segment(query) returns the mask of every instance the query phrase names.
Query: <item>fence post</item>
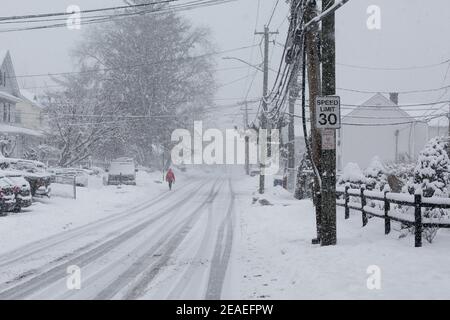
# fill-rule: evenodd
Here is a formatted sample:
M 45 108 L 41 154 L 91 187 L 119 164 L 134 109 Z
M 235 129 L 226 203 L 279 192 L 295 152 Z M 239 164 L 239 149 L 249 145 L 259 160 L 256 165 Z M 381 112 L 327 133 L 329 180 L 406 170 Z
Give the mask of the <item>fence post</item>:
M 421 247 L 422 245 L 422 228 L 423 230 L 422 221 L 421 204 L 421 200 L 422 196 L 419 194 L 415 194 L 414 198 L 415 218 L 415 247 Z
M 386 235 L 390 233 L 391 229 L 391 221 L 389 217 L 390 205 L 390 203 L 387 198 L 387 193 L 390 191 L 385 191 L 384 194 L 384 203 L 385 229 L 385 233 Z
M 76 183 L 76 175 L 74 175 L 73 180 L 73 196 L 76 201 L 77 196 Z
M 361 199 L 362 217 L 362 221 L 363 227 L 367 225 L 368 221 L 366 211 L 365 213 L 364 208 L 366 205 L 366 199 L 364 194 L 365 188 L 363 185 L 360 190 L 361 194 Z
M 348 190 L 351 188 L 348 186 L 349 185 L 345 186 L 344 198 L 345 202 L 345 219 L 349 219 L 349 214 L 350 210 L 348 206 L 349 202 L 350 195 L 349 197 Z

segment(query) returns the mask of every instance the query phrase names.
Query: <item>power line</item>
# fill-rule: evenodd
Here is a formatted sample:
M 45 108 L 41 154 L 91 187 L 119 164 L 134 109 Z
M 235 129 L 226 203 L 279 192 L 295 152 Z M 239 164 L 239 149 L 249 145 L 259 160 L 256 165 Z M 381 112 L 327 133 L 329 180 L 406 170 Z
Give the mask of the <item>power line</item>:
M 387 94 L 395 92 L 396 93 L 403 94 L 424 93 L 429 92 L 433 92 L 450 89 L 450 85 L 447 86 L 442 86 L 444 87 L 426 89 L 408 90 L 402 91 L 398 90 L 382 91 L 376 91 L 364 90 L 354 89 L 339 87 L 336 89 L 343 91 L 360 93 L 369 94 L 373 94 L 380 93 Z
M 279 0 L 277 0 L 273 8 L 271 15 L 267 24 L 267 27 L 269 27 L 271 23 L 277 8 L 278 4 L 279 4 Z
M 117 67 L 101 68 L 87 70 L 83 71 L 64 72 L 56 73 L 39 74 L 19 75 L 6 77 L 10 79 L 43 77 L 48 77 L 66 75 L 79 74 L 101 72 L 121 69 L 132 69 L 145 66 L 158 65 L 165 63 L 178 62 L 180 61 L 201 58 L 209 56 L 218 55 L 225 53 L 236 51 L 243 50 L 254 47 L 257 45 L 250 46 L 245 46 L 221 51 L 213 52 L 195 56 L 165 60 L 156 62 L 149 63 L 145 63 L 134 65 Z
M 157 4 L 161 4 L 175 2 L 181 0 L 160 0 L 162 1 L 150 2 L 151 3 L 138 4 L 122 6 L 108 7 L 95 9 L 85 10 L 80 10 L 80 13 L 89 13 L 109 11 L 136 8 L 152 6 Z M 16 20 L 29 19 L 42 18 L 49 17 L 62 16 L 66 16 L 74 13 L 62 12 L 57 12 L 55 13 L 46 13 L 42 14 L 24 15 L 18 16 L 0 17 L 0 21 Z
M 336 65 L 342 66 L 350 68 L 367 70 L 382 71 L 406 71 L 411 70 L 424 69 L 431 68 L 443 65 L 450 62 L 450 59 L 446 59 L 446 60 L 436 63 L 424 65 L 415 66 L 397 67 L 377 67 L 361 65 L 357 65 L 344 63 L 336 63 Z
M 114 14 L 107 16 L 98 16 L 90 17 L 90 19 L 81 20 L 79 25 L 87 25 L 108 22 L 112 21 L 116 18 L 120 18 L 141 15 L 147 15 L 157 13 L 163 13 L 183 11 L 204 7 L 218 5 L 238 0 L 197 0 L 188 3 L 170 6 L 163 6 L 163 7 L 151 10 L 124 13 Z M 50 24 L 33 27 L 26 27 L 0 30 L 0 33 L 32 30 L 49 29 L 58 28 L 67 26 L 66 22 L 62 23 Z M 45 22 L 44 20 L 41 22 Z

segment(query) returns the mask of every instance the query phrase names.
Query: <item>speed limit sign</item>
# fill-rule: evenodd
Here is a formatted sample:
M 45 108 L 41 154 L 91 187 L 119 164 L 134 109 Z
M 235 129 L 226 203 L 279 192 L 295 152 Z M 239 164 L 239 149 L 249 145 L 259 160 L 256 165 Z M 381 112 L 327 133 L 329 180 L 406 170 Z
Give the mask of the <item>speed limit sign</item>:
M 338 129 L 341 127 L 340 108 L 340 96 L 325 96 L 321 97 L 316 97 L 316 128 L 321 129 Z

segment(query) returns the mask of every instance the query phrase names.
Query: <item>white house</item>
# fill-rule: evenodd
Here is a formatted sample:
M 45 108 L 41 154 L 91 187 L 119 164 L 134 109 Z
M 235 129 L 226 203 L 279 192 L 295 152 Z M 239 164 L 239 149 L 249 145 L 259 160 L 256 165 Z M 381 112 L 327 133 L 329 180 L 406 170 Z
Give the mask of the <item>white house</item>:
M 20 89 L 17 80 L 12 60 L 9 51 L 0 51 L 0 151 L 4 156 L 21 157 L 30 149 L 42 143 L 44 139 L 43 129 L 44 125 L 43 118 L 43 109 L 32 94 Z
M 345 115 L 342 119 L 342 128 L 338 131 L 337 140 L 337 166 L 341 171 L 345 165 L 350 162 L 355 162 L 362 168 L 367 167 L 374 156 L 379 156 L 382 161 L 391 162 L 404 160 L 407 161 L 414 161 L 425 144 L 428 140 L 428 124 L 411 116 L 397 105 L 398 99 L 398 94 L 391 94 L 391 100 L 381 94 L 377 94 Z

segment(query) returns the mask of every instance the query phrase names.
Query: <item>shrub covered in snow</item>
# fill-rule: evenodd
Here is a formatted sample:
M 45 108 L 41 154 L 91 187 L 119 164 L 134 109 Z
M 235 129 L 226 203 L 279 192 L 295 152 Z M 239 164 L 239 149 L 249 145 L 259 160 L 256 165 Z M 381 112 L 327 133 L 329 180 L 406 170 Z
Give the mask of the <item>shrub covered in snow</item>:
M 432 138 L 420 153 L 414 172 L 414 177 L 409 182 L 407 186 L 409 193 L 420 193 L 425 197 L 449 197 L 450 174 L 449 176 L 450 160 L 447 154 L 447 144 L 443 138 Z M 439 220 L 450 217 L 449 210 L 441 209 L 425 208 L 422 212 L 424 218 L 429 218 L 435 220 Z M 423 235 L 426 240 L 431 243 L 436 235 L 438 228 L 435 227 L 424 228 Z
M 387 178 L 388 172 L 387 170 L 377 155 L 371 161 L 368 167 L 364 170 L 364 174 L 366 178 L 367 189 L 383 191 L 385 186 L 387 183 Z
M 424 197 L 441 196 L 448 197 L 449 195 L 448 191 L 450 160 L 447 154 L 446 145 L 445 141 L 441 138 L 434 138 L 427 143 L 427 144 L 421 152 L 414 171 L 414 180 L 408 184 L 408 192 L 413 193 L 417 190 L 421 190 Z
M 363 173 L 358 164 L 349 162 L 343 170 L 342 174 L 339 178 L 338 181 L 338 185 L 349 185 L 351 189 L 352 188 L 356 188 L 355 189 L 359 188 L 367 183 L 367 179 L 365 175 Z

